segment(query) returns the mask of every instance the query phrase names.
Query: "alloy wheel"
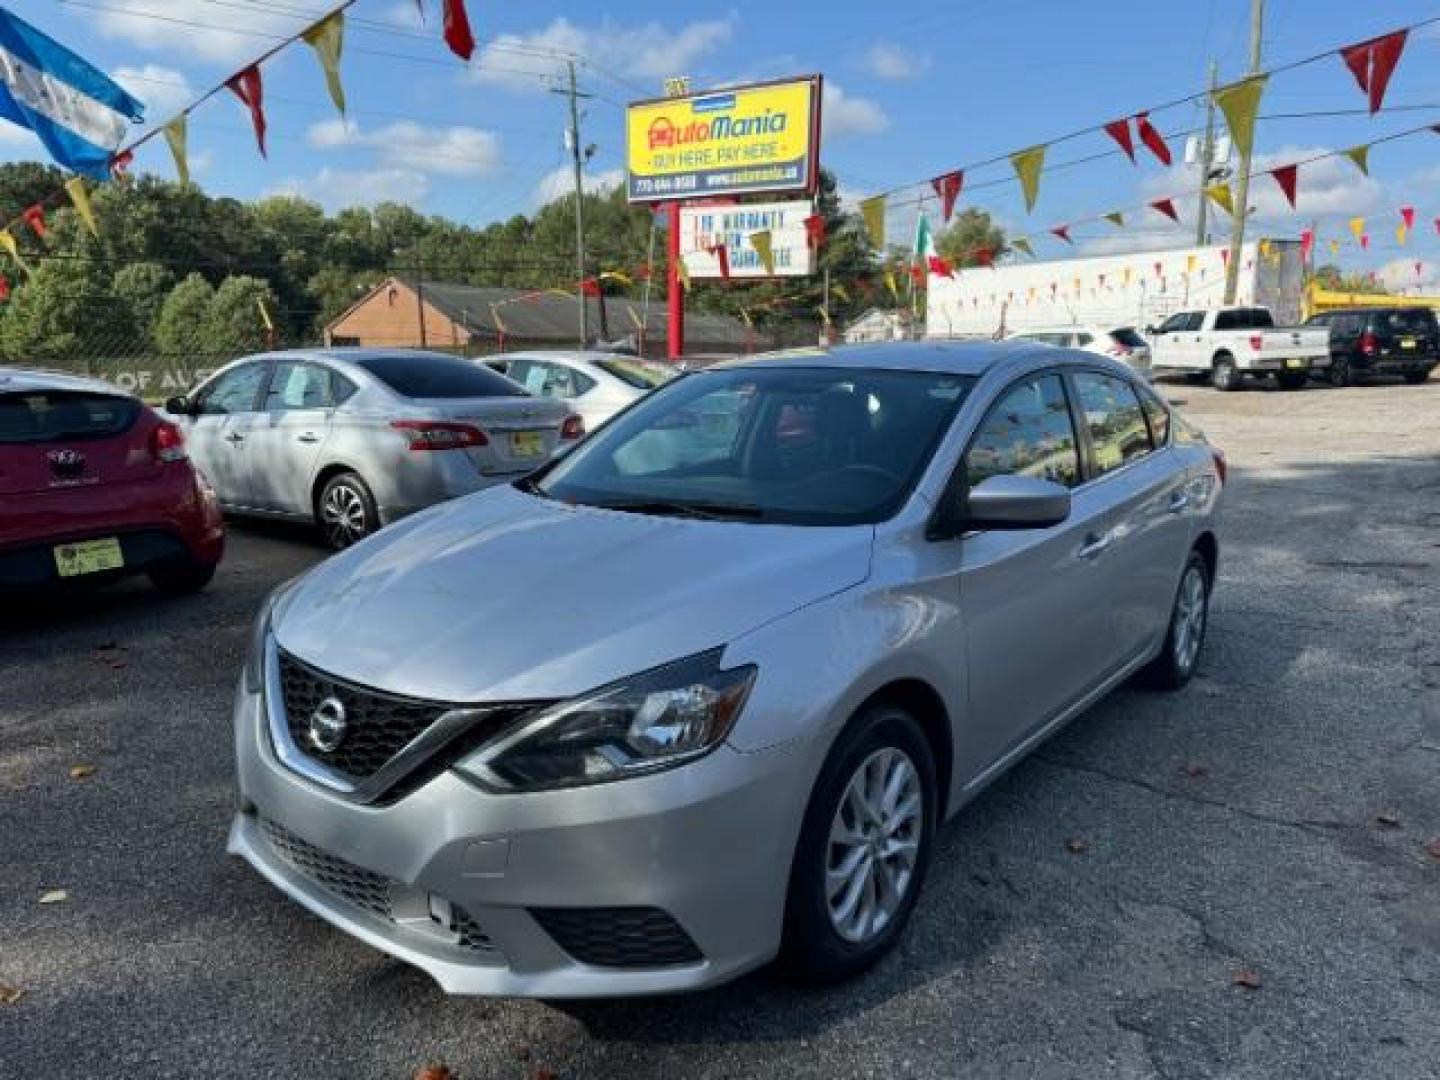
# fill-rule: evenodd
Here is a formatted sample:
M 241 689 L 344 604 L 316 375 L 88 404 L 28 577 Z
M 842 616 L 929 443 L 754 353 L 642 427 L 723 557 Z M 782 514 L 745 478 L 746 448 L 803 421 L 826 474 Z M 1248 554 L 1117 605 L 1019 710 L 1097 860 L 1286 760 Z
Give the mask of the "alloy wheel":
M 337 548 L 347 547 L 364 538 L 367 533 L 366 509 L 361 494 L 347 484 L 334 484 L 326 494 L 321 509 L 322 523 L 327 539 Z
M 1172 619 L 1172 635 L 1175 663 L 1180 670 L 1188 674 L 1195 664 L 1203 639 L 1207 615 L 1208 598 L 1203 574 L 1198 566 L 1192 565 L 1187 569 L 1180 586 Z
M 865 758 L 853 774 L 838 805 L 831 826 L 825 866 L 825 891 L 828 914 L 834 930 L 848 943 L 864 944 L 883 932 L 899 912 L 911 888 L 924 827 L 924 798 L 920 777 L 912 760 L 904 751 L 892 746 L 880 748 Z

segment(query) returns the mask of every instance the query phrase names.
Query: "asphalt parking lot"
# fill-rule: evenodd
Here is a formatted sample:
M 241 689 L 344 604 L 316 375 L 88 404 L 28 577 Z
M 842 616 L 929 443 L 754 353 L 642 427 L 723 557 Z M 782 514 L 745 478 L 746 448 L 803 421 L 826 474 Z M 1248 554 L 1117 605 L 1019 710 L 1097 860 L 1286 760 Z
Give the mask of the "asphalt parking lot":
M 864 980 L 828 990 L 800 989 L 765 971 L 708 994 L 652 1000 L 571 1004 L 446 998 L 426 977 L 327 928 L 223 851 L 232 801 L 229 703 L 253 610 L 267 589 L 325 554 L 301 529 L 234 525 L 227 559 L 210 590 L 197 598 L 163 600 L 139 580 L 91 596 L 0 606 L 0 1077 L 409 1077 L 426 1061 L 446 1062 L 461 1078 L 810 1076 L 1283 1078 L 1440 1077 L 1440 845 L 1440 701 L 1440 377 L 1426 385 L 1226 394 L 1178 383 L 1164 388 L 1229 454 L 1231 472 L 1213 625 L 1198 679 L 1177 697 L 1125 689 L 1075 724 L 965 810 L 943 835 L 926 892 L 904 946 Z

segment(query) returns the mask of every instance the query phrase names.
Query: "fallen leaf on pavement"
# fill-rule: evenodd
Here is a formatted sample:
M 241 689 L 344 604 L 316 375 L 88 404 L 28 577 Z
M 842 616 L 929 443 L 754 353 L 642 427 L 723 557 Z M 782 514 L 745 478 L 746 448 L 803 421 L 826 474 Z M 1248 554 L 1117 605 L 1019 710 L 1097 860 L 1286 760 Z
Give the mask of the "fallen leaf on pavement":
M 43 904 L 51 904 L 63 902 L 68 899 L 68 892 L 64 889 L 52 889 L 42 893 L 37 902 Z
M 6 1006 L 14 1004 L 20 1000 L 24 993 L 21 989 L 0 983 L 0 1006 Z
M 414 1080 L 458 1080 L 457 1075 L 446 1065 L 442 1063 L 429 1063 L 415 1072 Z
M 552 1070 L 541 1068 L 534 1071 L 532 1075 L 532 1080 L 556 1080 L 556 1075 Z
M 1180 768 L 1181 774 L 1188 778 L 1195 779 L 1203 778 L 1208 775 L 1209 770 L 1207 766 L 1195 763 L 1188 763 Z
M 1087 840 L 1077 837 L 1072 837 L 1065 842 L 1066 850 L 1072 854 L 1083 854 L 1087 852 L 1090 846 Z
M 1440 859 L 1440 836 L 1428 842 L 1425 848 L 1426 852 L 1433 858 Z
M 1377 825 L 1388 828 L 1397 828 L 1400 824 L 1400 819 L 1398 811 L 1392 809 L 1383 811 L 1376 815 L 1375 821 Z
M 1241 969 L 1232 976 L 1232 985 L 1249 990 L 1258 989 L 1261 985 L 1261 977 L 1257 972 L 1251 969 Z
M 69 776 L 75 780 L 84 780 L 95 774 L 98 770 L 97 766 L 86 764 L 78 764 L 71 767 L 69 771 Z

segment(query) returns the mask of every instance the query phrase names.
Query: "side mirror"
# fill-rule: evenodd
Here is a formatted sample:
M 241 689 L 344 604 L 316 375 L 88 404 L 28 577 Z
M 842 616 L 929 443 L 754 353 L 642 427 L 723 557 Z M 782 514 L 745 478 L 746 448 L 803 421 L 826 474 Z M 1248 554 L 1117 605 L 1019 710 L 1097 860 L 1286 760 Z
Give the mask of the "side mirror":
M 1152 324 L 1145 327 L 1145 333 L 1149 336 L 1153 336 L 1159 333 L 1158 328 Z
M 965 514 L 965 526 L 970 529 L 1015 530 L 1048 528 L 1067 520 L 1071 509 L 1071 495 L 1068 489 L 1052 481 L 1023 475 L 1000 475 L 991 477 L 970 489 Z
M 187 416 L 192 414 L 192 404 L 188 398 L 182 395 L 169 397 L 164 404 L 165 411 L 173 415 Z

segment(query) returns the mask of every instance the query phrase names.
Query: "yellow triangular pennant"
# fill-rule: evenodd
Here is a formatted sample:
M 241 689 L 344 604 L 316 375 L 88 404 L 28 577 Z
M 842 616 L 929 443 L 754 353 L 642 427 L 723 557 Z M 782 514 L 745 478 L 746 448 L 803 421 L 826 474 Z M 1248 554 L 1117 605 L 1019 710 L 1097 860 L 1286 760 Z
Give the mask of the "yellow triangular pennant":
M 1027 212 L 1032 211 L 1038 198 L 1039 178 L 1043 167 L 1046 150 L 1044 144 L 1011 154 L 1010 160 L 1020 182 Z
M 1213 100 L 1225 115 L 1233 144 L 1242 155 L 1248 156 L 1253 149 L 1254 127 L 1259 104 L 1268 76 L 1256 75 L 1213 92 Z
M 1210 185 L 1205 188 L 1205 194 L 1229 215 L 1234 216 L 1234 205 L 1231 190 L 1228 184 L 1223 182 Z
M 181 185 L 189 184 L 188 155 L 187 151 L 188 123 L 186 114 L 181 114 L 165 125 L 162 131 L 172 155 Z
M 748 235 L 747 240 L 758 255 L 767 276 L 774 276 L 774 260 L 772 236 L 771 230 L 759 230 Z
M 862 219 L 872 247 L 879 250 L 884 250 L 886 237 L 885 227 L 886 207 L 886 197 L 882 195 L 863 200 L 860 204 Z
M 1366 219 L 1363 217 L 1353 217 L 1348 224 L 1349 228 L 1358 243 L 1364 234 Z
M 26 275 L 30 275 L 30 268 L 20 253 L 17 242 L 13 234 L 7 229 L 0 229 L 0 247 L 12 257 Z
M 1016 237 L 1010 241 L 1011 247 L 1022 252 L 1028 256 L 1034 258 L 1034 251 L 1032 245 L 1027 237 Z
M 1103 214 L 1104 219 L 1117 227 L 1124 227 L 1124 218 L 1122 213 L 1118 211 Z
M 1352 147 L 1343 151 L 1343 155 L 1351 160 L 1363 175 L 1369 176 L 1368 156 L 1371 145 L 1366 144 Z
M 346 108 L 344 92 L 339 73 L 339 65 L 343 49 L 344 11 L 337 11 L 315 24 L 301 36 L 313 48 L 325 73 L 328 89 L 333 102 L 343 116 Z
M 65 188 L 77 213 L 91 234 L 98 238 L 99 233 L 83 178 L 76 175 L 66 182 Z

